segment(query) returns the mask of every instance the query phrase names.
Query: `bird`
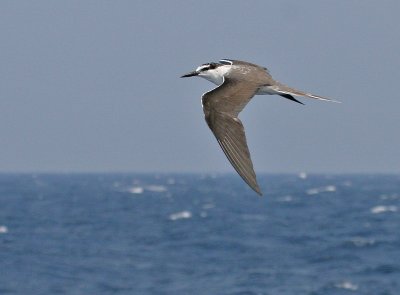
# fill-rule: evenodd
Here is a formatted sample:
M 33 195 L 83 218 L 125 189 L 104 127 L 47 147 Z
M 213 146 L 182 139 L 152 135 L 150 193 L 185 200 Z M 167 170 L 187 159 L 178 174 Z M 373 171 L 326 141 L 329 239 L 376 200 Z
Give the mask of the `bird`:
M 181 78 L 192 77 L 201 77 L 217 85 L 217 87 L 203 94 L 201 99 L 205 120 L 232 166 L 251 189 L 261 196 L 262 192 L 257 181 L 246 138 L 244 127 L 238 115 L 255 95 L 278 95 L 303 105 L 303 103 L 294 97 L 299 96 L 326 101 L 340 102 L 335 100 L 295 89 L 287 86 L 273 79 L 268 69 L 259 65 L 244 61 L 229 59 L 222 59 L 217 62 L 211 62 L 200 65 L 193 71 L 181 76 Z

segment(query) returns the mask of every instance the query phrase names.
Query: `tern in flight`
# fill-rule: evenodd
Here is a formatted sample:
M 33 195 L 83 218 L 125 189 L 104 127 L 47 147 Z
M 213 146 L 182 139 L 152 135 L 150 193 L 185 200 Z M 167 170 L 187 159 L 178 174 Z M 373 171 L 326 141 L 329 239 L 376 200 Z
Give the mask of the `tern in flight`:
M 196 70 L 180 77 L 187 77 L 198 76 L 206 79 L 219 86 L 202 95 L 202 104 L 206 122 L 213 133 L 226 156 L 237 172 L 248 185 L 256 192 L 260 195 L 263 195 L 258 185 L 246 139 L 244 128 L 242 123 L 238 116 L 239 114 L 254 95 L 279 95 L 298 103 L 303 104 L 293 96 L 300 96 L 327 101 L 337 101 L 324 97 L 301 91 L 295 89 L 287 86 L 273 79 L 266 67 L 263 67 L 247 62 L 237 60 L 223 59 L 218 62 L 212 62 L 204 64 L 196 68 Z

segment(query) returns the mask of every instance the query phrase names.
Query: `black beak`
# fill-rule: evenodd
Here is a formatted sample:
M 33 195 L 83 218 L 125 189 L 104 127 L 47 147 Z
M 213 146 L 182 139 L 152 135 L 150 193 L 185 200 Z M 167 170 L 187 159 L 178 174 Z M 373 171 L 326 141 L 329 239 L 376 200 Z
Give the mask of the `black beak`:
M 192 72 L 191 72 L 181 76 L 181 78 L 188 77 L 197 76 L 198 74 L 198 72 L 194 71 Z

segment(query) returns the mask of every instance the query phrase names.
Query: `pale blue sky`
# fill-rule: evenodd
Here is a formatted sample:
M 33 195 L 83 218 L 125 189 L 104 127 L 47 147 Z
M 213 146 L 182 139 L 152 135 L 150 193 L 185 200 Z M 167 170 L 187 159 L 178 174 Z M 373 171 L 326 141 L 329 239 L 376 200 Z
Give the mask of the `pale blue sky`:
M 276 96 L 256 96 L 240 116 L 244 123 L 256 172 L 400 172 L 400 99 L 399 95 L 400 41 L 399 1 L 109 1 L 0 1 L 0 172 L 38 171 L 77 172 L 97 171 L 108 172 L 121 171 L 198 172 L 233 171 L 204 121 L 200 101 L 201 94 L 215 86 L 202 79 L 179 79 L 180 75 L 203 63 L 224 58 L 242 59 L 267 66 L 275 78 L 296 88 L 341 100 L 342 104 L 319 102 L 304 99 L 305 107 Z

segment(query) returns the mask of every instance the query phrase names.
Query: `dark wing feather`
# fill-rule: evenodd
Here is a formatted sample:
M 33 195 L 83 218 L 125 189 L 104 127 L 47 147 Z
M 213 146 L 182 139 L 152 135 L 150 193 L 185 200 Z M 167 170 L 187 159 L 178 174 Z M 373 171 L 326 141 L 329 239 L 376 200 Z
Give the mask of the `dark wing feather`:
M 255 191 L 260 195 L 262 194 L 257 182 L 249 150 L 246 141 L 244 128 L 241 122 L 238 118 L 233 118 L 219 113 L 216 124 L 220 125 L 214 129 L 214 135 L 216 136 L 217 140 L 228 159 L 232 165 L 245 182 Z
M 241 122 L 237 117 L 239 113 L 256 93 L 259 87 L 255 84 L 241 82 L 233 79 L 226 79 L 222 85 L 203 95 L 202 99 L 206 122 L 214 134 L 217 140 L 228 159 L 237 172 L 250 187 L 260 195 L 262 194 L 258 185 L 246 140 L 244 128 Z

